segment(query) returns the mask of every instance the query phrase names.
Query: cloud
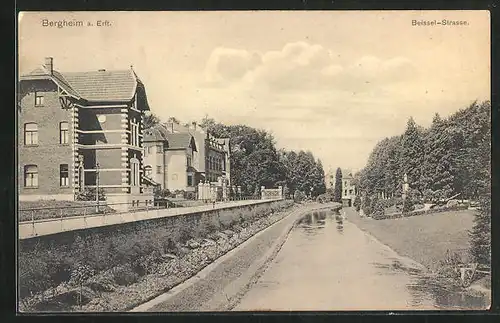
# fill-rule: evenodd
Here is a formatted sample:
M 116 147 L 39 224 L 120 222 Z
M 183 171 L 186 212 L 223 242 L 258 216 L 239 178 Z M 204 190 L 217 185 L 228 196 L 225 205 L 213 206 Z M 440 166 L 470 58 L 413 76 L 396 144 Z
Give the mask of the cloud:
M 280 51 L 270 51 L 262 53 L 228 48 L 216 48 L 211 54 L 206 67 L 206 81 L 213 86 L 227 86 L 231 83 L 238 82 L 245 88 L 273 92 L 302 91 L 314 91 L 328 89 L 362 92 L 389 84 L 411 79 L 416 73 L 416 69 L 410 60 L 400 57 L 384 60 L 371 56 L 364 56 L 353 62 L 344 66 L 337 61 L 332 51 L 317 44 L 312 45 L 305 42 L 287 43 Z
M 207 83 L 220 83 L 237 80 L 241 79 L 246 73 L 262 63 L 261 56 L 257 53 L 251 53 L 245 50 L 234 49 L 230 48 L 219 47 L 212 52 L 208 60 L 205 73 Z

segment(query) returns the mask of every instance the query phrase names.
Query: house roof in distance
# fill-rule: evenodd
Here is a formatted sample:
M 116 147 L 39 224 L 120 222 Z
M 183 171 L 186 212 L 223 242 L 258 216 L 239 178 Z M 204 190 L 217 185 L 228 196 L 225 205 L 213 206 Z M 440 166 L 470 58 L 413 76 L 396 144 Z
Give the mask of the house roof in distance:
M 144 130 L 144 136 L 143 141 L 146 142 L 165 141 L 169 140 L 167 138 L 168 132 L 164 125 L 160 124 L 157 124 L 151 128 Z
M 353 177 L 352 170 L 350 169 L 342 169 L 342 179 L 352 179 Z
M 195 143 L 193 136 L 189 133 L 168 133 L 167 136 L 167 140 L 169 144 L 169 149 L 185 149 L 190 147 L 195 151 L 197 151 Z

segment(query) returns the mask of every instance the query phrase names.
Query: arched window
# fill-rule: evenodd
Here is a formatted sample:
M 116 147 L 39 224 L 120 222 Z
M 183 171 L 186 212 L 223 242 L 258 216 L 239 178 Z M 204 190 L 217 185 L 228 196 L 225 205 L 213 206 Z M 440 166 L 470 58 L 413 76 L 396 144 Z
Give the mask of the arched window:
M 38 143 L 38 127 L 36 123 L 26 123 L 24 126 L 24 141 L 25 145 L 37 145 Z
M 25 187 L 31 187 L 35 188 L 38 187 L 38 170 L 37 165 L 27 165 L 25 166 L 24 167 L 24 183 Z
M 140 185 L 139 168 L 139 161 L 137 158 L 133 158 L 130 160 L 131 170 L 131 186 L 138 186 Z

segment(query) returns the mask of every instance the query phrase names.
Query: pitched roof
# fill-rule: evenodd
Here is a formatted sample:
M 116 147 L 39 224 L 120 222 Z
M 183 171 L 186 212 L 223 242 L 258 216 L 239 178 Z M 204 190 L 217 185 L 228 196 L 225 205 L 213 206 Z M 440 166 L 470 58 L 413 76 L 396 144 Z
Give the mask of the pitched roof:
M 183 149 L 191 147 L 196 151 L 197 150 L 195 144 L 193 136 L 189 133 L 169 133 L 167 134 L 167 138 L 169 145 L 169 149 Z
M 342 178 L 345 179 L 353 178 L 352 170 L 348 169 L 342 169 Z
M 161 124 L 157 124 L 151 128 L 144 130 L 144 136 L 143 140 L 144 142 L 163 141 L 167 141 L 168 139 L 167 138 L 168 132 L 165 126 Z
M 136 92 L 138 86 L 143 87 L 143 84 L 132 69 L 126 70 L 112 70 L 108 71 L 104 70 L 84 72 L 69 72 L 61 73 L 55 70 L 53 71 L 52 75 L 43 67 L 36 69 L 29 73 L 21 76 L 20 80 L 37 79 L 51 79 L 55 82 L 69 94 L 86 100 L 92 102 L 119 102 L 132 100 Z
M 131 70 L 122 70 L 108 71 L 104 70 L 98 71 L 65 73 L 63 75 L 70 85 L 74 89 L 84 98 L 89 101 L 126 101 L 131 100 L 134 96 L 137 85 L 137 81 L 134 72 Z

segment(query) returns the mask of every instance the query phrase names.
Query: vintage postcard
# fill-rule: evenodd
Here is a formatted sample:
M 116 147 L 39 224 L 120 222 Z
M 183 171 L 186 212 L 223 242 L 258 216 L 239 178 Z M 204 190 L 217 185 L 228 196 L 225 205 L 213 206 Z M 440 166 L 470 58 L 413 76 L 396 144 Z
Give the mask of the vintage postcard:
M 485 310 L 491 306 L 491 187 L 490 18 L 489 11 L 275 11 L 131 12 L 21 12 L 18 17 L 17 123 L 18 127 L 18 311 L 25 313 L 54 312 L 124 312 L 450 310 Z

